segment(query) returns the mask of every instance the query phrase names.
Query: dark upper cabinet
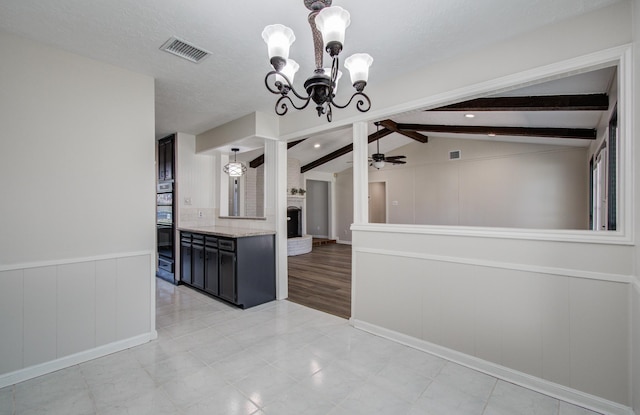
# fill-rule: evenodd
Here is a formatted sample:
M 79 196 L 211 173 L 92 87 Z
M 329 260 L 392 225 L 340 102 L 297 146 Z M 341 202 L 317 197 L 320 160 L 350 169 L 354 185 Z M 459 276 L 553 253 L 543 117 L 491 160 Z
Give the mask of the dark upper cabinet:
M 163 181 L 174 180 L 174 159 L 175 153 L 174 149 L 175 145 L 175 134 L 158 141 L 158 180 Z

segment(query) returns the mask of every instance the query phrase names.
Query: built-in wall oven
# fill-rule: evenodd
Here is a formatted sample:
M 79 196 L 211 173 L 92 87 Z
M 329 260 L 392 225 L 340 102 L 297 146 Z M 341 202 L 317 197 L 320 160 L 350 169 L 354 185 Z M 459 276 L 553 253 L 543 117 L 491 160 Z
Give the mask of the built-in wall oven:
M 157 185 L 157 208 L 156 212 L 157 234 L 158 270 L 158 275 L 166 279 L 173 279 L 175 258 L 174 240 L 175 232 L 174 227 L 173 186 L 173 182 L 164 182 Z

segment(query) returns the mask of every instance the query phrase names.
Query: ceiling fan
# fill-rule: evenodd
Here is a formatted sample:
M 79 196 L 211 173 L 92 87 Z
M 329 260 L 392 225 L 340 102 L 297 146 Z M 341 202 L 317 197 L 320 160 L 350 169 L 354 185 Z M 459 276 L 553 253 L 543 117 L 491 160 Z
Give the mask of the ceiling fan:
M 384 157 L 386 156 L 380 152 L 379 145 L 379 137 L 376 141 L 377 148 L 376 153 L 372 154 L 369 160 L 370 164 L 369 165 L 378 169 L 384 167 L 385 163 L 389 163 L 394 165 L 399 164 L 406 164 L 406 161 L 401 160 L 407 157 L 403 155 Z M 379 131 L 379 122 L 375 123 Z

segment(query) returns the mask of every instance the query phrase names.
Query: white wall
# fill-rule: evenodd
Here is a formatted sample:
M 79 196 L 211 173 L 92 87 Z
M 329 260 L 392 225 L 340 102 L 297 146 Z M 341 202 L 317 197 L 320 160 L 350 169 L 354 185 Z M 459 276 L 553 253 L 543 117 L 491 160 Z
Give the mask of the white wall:
M 155 336 L 155 252 L 154 82 L 151 78 L 54 49 L 0 32 L 0 53 L 3 57 L 0 67 L 0 120 L 3 135 L 0 144 L 0 191 L 2 198 L 0 218 L 0 338 L 0 387 L 146 341 Z

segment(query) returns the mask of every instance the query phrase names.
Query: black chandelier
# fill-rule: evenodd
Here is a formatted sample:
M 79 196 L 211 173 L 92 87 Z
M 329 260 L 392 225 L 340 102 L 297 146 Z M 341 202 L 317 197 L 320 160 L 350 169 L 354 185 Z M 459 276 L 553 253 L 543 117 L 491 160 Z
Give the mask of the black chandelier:
M 308 17 L 314 42 L 316 70 L 305 82 L 304 87 L 308 95 L 301 95 L 293 86 L 294 75 L 300 66 L 293 60 L 288 58 L 290 45 L 296 40 L 293 31 L 288 27 L 278 24 L 265 27 L 262 36 L 268 47 L 270 62 L 274 69 L 266 74 L 265 85 L 270 92 L 280 96 L 275 105 L 275 112 L 281 116 L 287 113 L 289 104 L 299 110 L 306 108 L 312 100 L 315 104 L 319 116 L 326 114 L 328 122 L 332 121 L 332 106 L 345 109 L 357 97 L 356 108 L 361 112 L 367 112 L 371 107 L 371 101 L 363 91 L 367 83 L 369 68 L 374 59 L 366 53 L 358 53 L 346 58 L 344 65 L 350 72 L 351 81 L 356 91 L 345 105 L 339 105 L 334 100 L 341 75 L 338 57 L 343 47 L 346 28 L 350 23 L 350 14 L 340 7 L 331 6 L 332 0 L 304 0 L 304 4 L 311 12 Z M 323 68 L 323 45 L 333 60 L 330 68 Z M 297 106 L 290 93 L 300 101 Z

